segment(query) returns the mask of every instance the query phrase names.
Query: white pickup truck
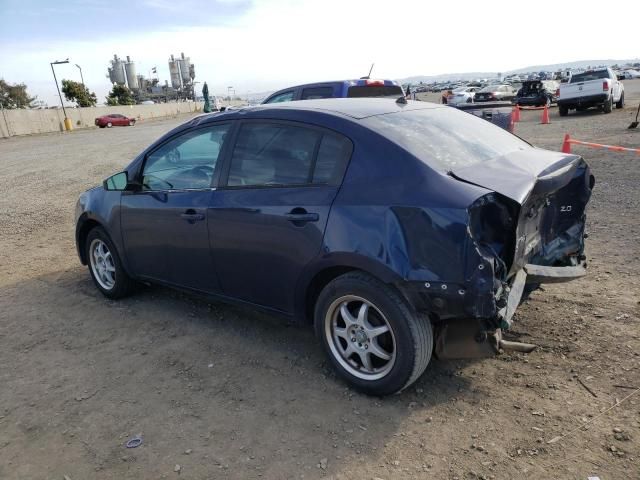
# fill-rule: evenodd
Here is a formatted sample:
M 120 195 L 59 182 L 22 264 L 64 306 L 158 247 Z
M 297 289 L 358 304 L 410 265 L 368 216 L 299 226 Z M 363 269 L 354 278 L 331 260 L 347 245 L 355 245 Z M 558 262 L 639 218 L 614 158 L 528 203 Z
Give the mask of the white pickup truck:
M 622 108 L 624 104 L 624 87 L 610 68 L 601 68 L 573 74 L 567 83 L 562 83 L 557 92 L 557 103 L 560 116 L 566 116 L 571 108 L 581 111 L 594 106 L 601 106 L 605 113 L 610 113 L 615 102 L 616 108 Z

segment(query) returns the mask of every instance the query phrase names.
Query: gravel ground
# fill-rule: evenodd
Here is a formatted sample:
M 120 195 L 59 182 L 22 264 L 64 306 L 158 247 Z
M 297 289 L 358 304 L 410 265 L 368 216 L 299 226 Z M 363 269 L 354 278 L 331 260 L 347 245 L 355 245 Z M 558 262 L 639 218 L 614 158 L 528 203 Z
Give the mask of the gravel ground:
M 354 392 L 332 374 L 310 329 L 252 311 L 196 299 L 160 287 L 146 288 L 128 300 L 113 302 L 101 297 L 78 261 L 73 241 L 73 207 L 79 193 L 127 164 L 136 153 L 186 117 L 119 128 L 16 138 L 0 141 L 0 479 L 122 479 L 126 478 L 251 479 L 327 478 L 342 479 L 585 479 L 598 475 L 602 480 L 640 478 L 640 286 L 639 155 L 573 147 L 590 162 L 598 183 L 589 209 L 588 276 L 574 283 L 544 287 L 519 309 L 512 336 L 541 346 L 530 355 L 508 354 L 480 361 L 433 361 L 424 376 L 405 393 L 388 398 L 371 398 Z M 640 130 L 627 130 L 640 100 L 640 81 L 627 81 L 627 108 L 612 113 L 586 112 L 561 119 L 553 109 L 551 125 L 539 125 L 539 112 L 525 112 L 515 132 L 537 146 L 559 150 L 565 131 L 582 140 L 640 147 Z M 137 449 L 125 449 L 124 442 L 139 433 L 145 442 Z

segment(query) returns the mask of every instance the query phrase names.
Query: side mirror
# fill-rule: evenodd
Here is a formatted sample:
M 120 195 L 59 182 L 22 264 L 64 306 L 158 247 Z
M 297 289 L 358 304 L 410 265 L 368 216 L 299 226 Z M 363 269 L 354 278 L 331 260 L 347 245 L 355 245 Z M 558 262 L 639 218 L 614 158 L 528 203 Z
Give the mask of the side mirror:
M 128 183 L 128 175 L 126 171 L 115 174 L 103 181 L 103 185 L 104 189 L 108 191 L 123 191 L 127 189 Z

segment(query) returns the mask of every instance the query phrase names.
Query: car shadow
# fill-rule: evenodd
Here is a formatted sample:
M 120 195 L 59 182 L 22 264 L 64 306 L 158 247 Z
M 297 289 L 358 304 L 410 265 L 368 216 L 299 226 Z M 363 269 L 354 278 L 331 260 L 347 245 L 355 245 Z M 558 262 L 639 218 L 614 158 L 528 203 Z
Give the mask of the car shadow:
M 446 402 L 472 400 L 479 391 L 472 388 L 472 379 L 460 373 L 460 367 L 470 362 L 433 361 L 421 379 L 403 393 L 383 398 L 366 396 L 355 391 L 334 375 L 311 329 L 268 314 L 195 297 L 161 287 L 143 287 L 131 297 L 118 301 L 107 300 L 94 287 L 85 269 L 75 268 L 0 288 L 1 315 L 0 360 L 10 373 L 0 397 L 13 426 L 4 433 L 17 459 L 34 465 L 32 472 L 49 471 L 52 458 L 38 458 L 35 452 L 54 448 L 54 444 L 69 442 L 78 447 L 75 463 L 121 475 L 129 468 L 123 456 L 133 456 L 146 476 L 161 475 L 165 464 L 153 460 L 172 458 L 188 448 L 208 454 L 194 469 L 202 474 L 222 467 L 245 468 L 254 461 L 264 478 L 285 478 L 278 472 L 315 471 L 319 460 L 327 457 L 334 473 L 354 460 L 377 463 L 388 438 L 403 434 L 409 416 L 413 421 L 430 422 L 433 409 Z M 143 432 L 146 442 L 144 451 L 123 451 L 123 435 Z M 425 456 L 446 455 L 435 439 L 426 439 Z M 73 431 L 85 441 L 91 440 L 91 450 L 66 436 Z M 25 398 L 35 399 L 27 406 Z

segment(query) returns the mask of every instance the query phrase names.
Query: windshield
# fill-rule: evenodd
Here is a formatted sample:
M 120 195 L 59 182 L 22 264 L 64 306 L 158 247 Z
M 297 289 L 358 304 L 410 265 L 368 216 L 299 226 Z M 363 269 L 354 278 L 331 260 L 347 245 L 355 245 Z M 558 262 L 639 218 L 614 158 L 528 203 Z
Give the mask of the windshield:
M 609 72 L 606 70 L 602 70 L 598 71 L 594 71 L 581 73 L 573 75 L 572 76 L 569 83 L 576 83 L 588 81 L 593 80 L 609 78 Z
M 393 141 L 434 169 L 445 172 L 491 160 L 517 150 L 533 148 L 524 141 L 487 121 L 470 114 L 448 107 L 415 110 L 374 116 L 361 120 L 364 124 Z
M 491 86 L 487 86 L 481 89 L 480 92 L 492 92 L 497 91 L 498 87 L 497 85 L 489 85 Z

